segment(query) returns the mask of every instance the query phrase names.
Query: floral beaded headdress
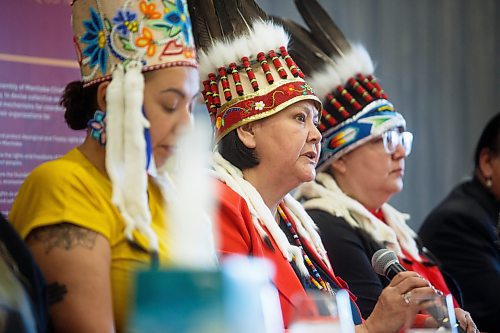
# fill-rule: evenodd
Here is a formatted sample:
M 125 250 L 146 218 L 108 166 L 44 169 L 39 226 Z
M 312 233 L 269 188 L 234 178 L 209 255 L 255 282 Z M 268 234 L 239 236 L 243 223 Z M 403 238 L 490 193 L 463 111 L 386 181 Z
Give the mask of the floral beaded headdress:
M 386 94 L 373 75 L 374 65 L 367 51 L 362 45 L 352 44 L 345 38 L 342 32 L 316 0 L 295 0 L 296 5 L 310 31 L 289 20 L 281 20 L 287 29 L 292 35 L 292 43 L 293 47 L 290 51 L 299 65 L 310 78 L 309 82 L 323 102 L 322 116 L 318 127 L 322 133 L 322 142 L 321 153 L 317 168 L 322 171 L 330 162 L 337 159 L 387 130 L 396 127 L 405 127 L 405 121 L 401 114 L 395 111 Z
M 172 66 L 188 66 L 197 67 L 194 44 L 191 29 L 191 24 L 185 0 L 127 0 L 74 0 L 72 6 L 72 20 L 74 39 L 81 70 L 82 80 L 85 86 L 98 82 L 110 79 L 115 65 L 135 60 L 141 63 L 143 71 L 147 71 Z
M 304 79 L 304 75 L 287 52 L 289 36 L 281 26 L 270 21 L 265 14 L 253 1 L 218 1 L 194 0 L 189 2 L 189 9 L 192 16 L 197 18 L 193 22 L 194 35 L 199 52 L 200 72 L 205 103 L 215 128 L 215 139 L 216 143 L 228 133 L 243 124 L 270 116 L 299 101 L 312 100 L 320 110 L 321 102 Z
M 151 226 L 151 215 L 148 202 L 148 176 L 146 169 L 153 176 L 162 177 L 156 170 L 150 145 L 149 124 L 143 106 L 145 82 L 143 72 L 178 66 L 198 67 L 191 28 L 191 23 L 185 0 L 74 0 L 72 4 L 72 21 L 74 41 L 81 70 L 83 87 L 110 80 L 106 93 L 106 112 L 96 111 L 100 119 L 90 121 L 91 128 L 95 129 L 96 121 L 101 123 L 98 127 L 103 130 L 105 124 L 106 169 L 112 184 L 112 201 L 119 210 L 125 222 L 125 234 L 128 240 L 138 239 L 136 231 L 146 237 L 150 251 L 154 254 L 158 252 L 158 239 Z M 164 178 L 157 182 L 164 191 Z

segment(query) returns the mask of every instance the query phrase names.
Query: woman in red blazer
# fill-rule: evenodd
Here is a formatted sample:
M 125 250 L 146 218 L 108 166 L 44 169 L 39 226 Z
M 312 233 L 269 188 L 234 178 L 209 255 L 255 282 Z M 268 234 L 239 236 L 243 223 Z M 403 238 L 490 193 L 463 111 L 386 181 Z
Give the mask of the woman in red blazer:
M 248 15 L 246 28 L 240 24 L 241 34 L 230 34 L 217 41 L 219 27 L 227 27 L 227 21 L 217 25 L 212 16 L 203 23 L 207 1 L 191 1 L 190 11 L 198 16 L 193 28 L 199 51 L 200 71 L 204 88 L 205 102 L 215 128 L 215 141 L 218 151 L 214 155 L 214 175 L 220 181 L 218 185 L 220 203 L 217 218 L 220 229 L 220 251 L 222 255 L 241 254 L 268 258 L 277 267 L 274 281 L 279 293 L 285 327 L 289 326 L 293 307 L 292 298 L 309 290 L 319 290 L 332 297 L 338 289 L 347 289 L 346 284 L 334 274 L 315 226 L 302 207 L 288 193 L 304 182 L 312 181 L 315 176 L 315 167 L 319 157 L 321 135 L 317 127 L 321 109 L 321 102 L 303 78 L 303 74 L 287 53 L 288 36 L 282 27 L 261 19 L 252 20 L 255 11 L 245 12 L 245 6 L 239 10 L 243 16 Z M 355 297 L 351 294 L 351 308 L 357 332 L 396 332 L 412 324 L 421 305 L 404 296 L 427 297 L 435 294 L 426 281 L 413 272 L 406 272 L 398 275 L 384 291 L 372 315 L 364 321 L 355 303 Z M 219 13 L 220 8 L 211 8 L 219 20 L 229 19 Z M 207 26 L 216 29 L 207 33 Z

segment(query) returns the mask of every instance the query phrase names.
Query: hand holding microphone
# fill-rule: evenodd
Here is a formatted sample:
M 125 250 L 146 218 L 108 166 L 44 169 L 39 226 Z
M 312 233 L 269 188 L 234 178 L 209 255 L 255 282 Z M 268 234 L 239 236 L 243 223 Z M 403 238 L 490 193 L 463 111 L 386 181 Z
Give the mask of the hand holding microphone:
M 387 249 L 380 249 L 372 256 L 372 267 L 377 274 L 387 277 L 391 282 L 398 273 L 405 272 L 406 270 L 400 263 L 394 252 Z M 465 333 L 465 331 L 462 327 L 455 323 L 454 312 L 448 311 L 446 303 L 439 306 L 438 304 L 434 304 L 426 308 L 427 313 L 433 317 L 437 322 L 439 326 L 451 329 L 452 332 Z M 403 301 L 408 305 L 412 302 L 412 290 L 416 289 L 411 289 L 410 291 L 406 291 L 401 294 Z M 435 291 L 434 298 L 437 294 L 441 298 L 443 294 L 432 286 L 428 281 L 428 285 Z M 475 332 L 475 324 L 471 321 L 473 328 L 467 331 Z M 450 323 L 451 321 L 453 324 L 453 328 Z M 423 296 L 422 299 L 426 299 Z

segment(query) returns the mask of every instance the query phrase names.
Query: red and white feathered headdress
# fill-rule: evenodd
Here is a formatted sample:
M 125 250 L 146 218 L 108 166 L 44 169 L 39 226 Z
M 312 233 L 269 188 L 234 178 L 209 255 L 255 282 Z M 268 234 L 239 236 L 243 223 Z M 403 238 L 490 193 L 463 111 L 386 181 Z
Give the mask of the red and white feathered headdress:
M 193 18 L 193 31 L 199 54 L 200 72 L 205 102 L 215 128 L 215 137 L 216 143 L 228 133 L 243 124 L 270 116 L 297 102 L 304 100 L 312 100 L 321 109 L 320 100 L 304 80 L 304 75 L 287 52 L 289 36 L 282 26 L 271 21 L 253 1 L 227 1 L 214 3 L 210 0 L 189 1 L 189 9 Z

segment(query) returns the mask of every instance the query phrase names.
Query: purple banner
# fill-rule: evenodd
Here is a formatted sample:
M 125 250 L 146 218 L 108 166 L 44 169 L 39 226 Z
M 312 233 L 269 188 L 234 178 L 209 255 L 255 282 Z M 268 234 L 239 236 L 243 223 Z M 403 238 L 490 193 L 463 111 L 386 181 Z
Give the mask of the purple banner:
M 19 187 L 29 172 L 43 162 L 60 156 L 81 142 L 84 134 L 69 130 L 64 121 L 64 111 L 58 104 L 63 88 L 68 82 L 79 79 L 79 73 L 72 41 L 70 0 L 8 0 L 0 2 L 0 21 L 2 25 L 0 32 L 0 94 L 0 211 L 7 215 Z

